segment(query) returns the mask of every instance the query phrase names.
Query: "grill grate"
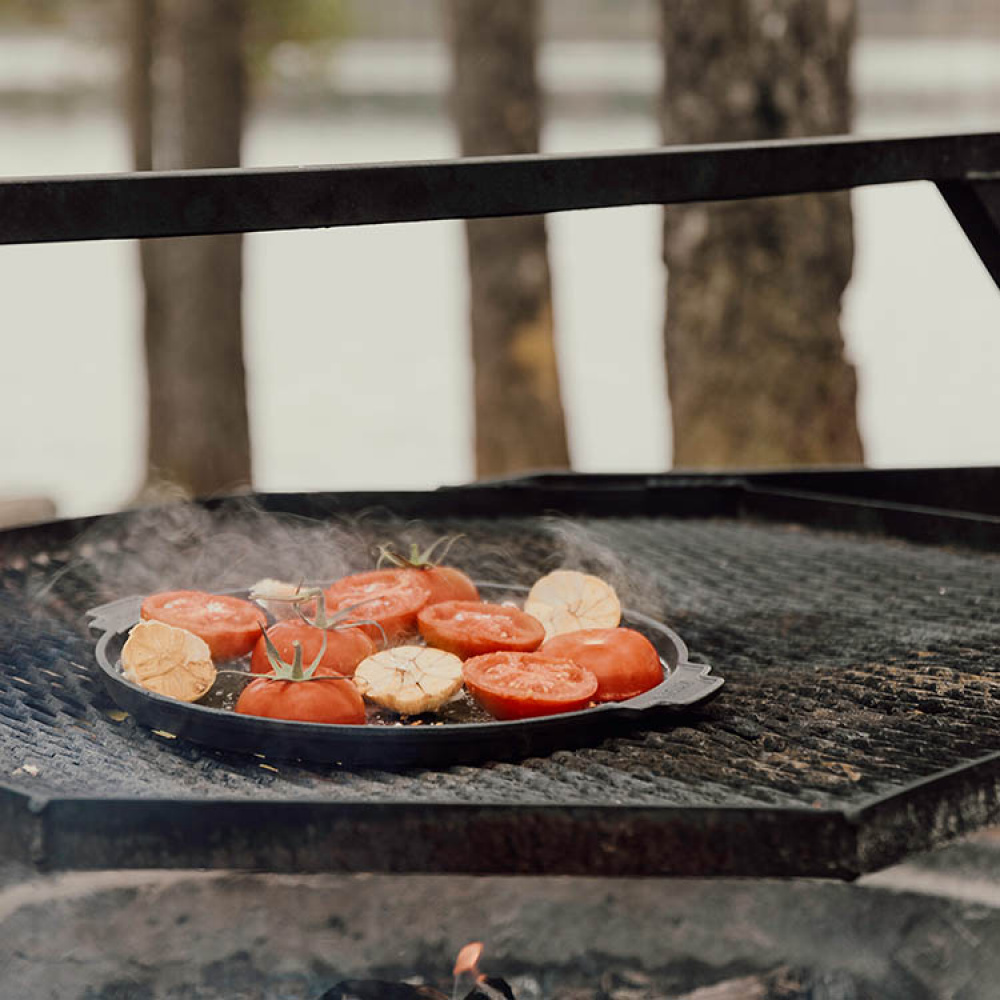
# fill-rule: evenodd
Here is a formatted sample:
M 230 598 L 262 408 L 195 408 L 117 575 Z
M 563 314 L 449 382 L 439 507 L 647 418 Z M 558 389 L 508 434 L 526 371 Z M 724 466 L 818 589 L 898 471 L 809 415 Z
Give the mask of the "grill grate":
M 570 522 L 530 516 L 434 517 L 424 523 L 436 533 L 461 531 L 468 539 L 459 563 L 478 574 L 526 583 L 562 560 L 612 575 L 628 602 L 673 626 L 687 640 L 693 660 L 711 663 L 728 682 L 720 699 L 680 723 L 625 731 L 595 746 L 528 760 L 433 771 L 356 771 L 223 754 L 144 730 L 117 712 L 98 682 L 84 609 L 134 591 L 151 574 L 166 574 L 171 585 L 235 587 L 294 563 L 305 548 L 316 563 L 325 557 L 315 540 L 330 527 L 296 519 L 277 529 L 289 549 L 275 558 L 274 534 L 261 533 L 258 512 L 184 508 L 198 523 L 177 529 L 177 512 L 144 513 L 99 521 L 70 546 L 38 546 L 44 528 L 29 536 L 35 554 L 9 545 L 0 571 L 5 635 L 0 676 L 0 769 L 8 785 L 42 800 L 116 799 L 88 842 L 94 859 L 63 855 L 55 832 L 33 855 L 38 864 L 89 866 L 115 854 L 101 838 L 120 819 L 128 838 L 148 836 L 156 824 L 145 806 L 169 800 L 189 810 L 226 803 L 300 807 L 296 823 L 352 803 L 351 822 L 366 820 L 385 807 L 424 807 L 420 822 L 434 824 L 435 807 L 492 807 L 491 820 L 527 823 L 538 809 L 572 841 L 574 809 L 597 809 L 616 829 L 641 839 L 651 836 L 650 822 L 725 838 L 728 870 L 846 874 L 975 822 L 993 808 L 991 764 L 967 793 L 944 780 L 924 804 L 938 811 L 925 831 L 911 808 L 908 828 L 894 811 L 872 806 L 888 834 L 864 861 L 858 833 L 834 821 L 936 775 L 1000 751 L 994 707 L 1000 684 L 1000 561 L 994 555 L 729 517 L 577 517 Z M 383 512 L 349 523 L 347 562 L 356 564 L 369 543 L 419 529 Z M 665 872 L 701 871 L 721 864 L 718 852 L 679 858 L 667 837 L 655 865 L 645 844 L 645 864 Z M 304 867 L 395 867 L 372 844 L 367 861 L 324 857 L 288 863 Z M 534 863 L 510 841 L 485 863 L 489 870 L 523 870 Z M 145 864 L 181 864 L 192 855 L 166 842 L 149 848 Z M 850 858 L 818 856 L 820 838 L 846 838 Z M 763 822 L 782 839 L 785 861 L 767 857 L 774 844 L 758 835 Z M 261 864 L 253 849 L 232 847 L 226 864 Z M 591 859 L 594 872 L 626 873 L 633 863 Z M 220 557 L 234 541 L 240 544 L 235 566 Z M 445 808 L 439 814 L 445 827 L 458 814 Z M 742 855 L 730 842 L 745 836 Z

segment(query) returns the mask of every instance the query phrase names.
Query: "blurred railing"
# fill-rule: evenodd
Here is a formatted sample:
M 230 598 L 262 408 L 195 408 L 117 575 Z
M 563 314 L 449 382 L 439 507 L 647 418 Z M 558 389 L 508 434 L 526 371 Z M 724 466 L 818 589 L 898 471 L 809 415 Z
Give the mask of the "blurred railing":
M 268 169 L 227 169 L 0 180 L 0 244 L 198 235 L 533 214 L 602 207 L 745 199 L 915 181 L 935 182 L 996 283 L 1000 286 L 1000 133 L 873 139 L 837 137 L 663 148 L 649 151 L 472 158 L 426 162 Z

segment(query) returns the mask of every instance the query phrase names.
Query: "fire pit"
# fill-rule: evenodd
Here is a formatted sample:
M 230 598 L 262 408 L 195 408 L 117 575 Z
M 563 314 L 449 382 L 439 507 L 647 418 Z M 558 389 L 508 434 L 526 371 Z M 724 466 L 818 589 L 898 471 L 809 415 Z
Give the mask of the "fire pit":
M 487 942 L 481 968 L 506 980 L 519 1000 L 705 1000 L 705 993 L 718 1000 L 936 1000 L 951 995 L 967 1000 L 992 1000 L 998 960 L 991 943 L 1000 932 L 1000 907 L 983 892 L 977 900 L 949 899 L 880 884 L 843 884 L 827 880 L 490 878 L 426 876 L 292 876 L 174 872 L 69 873 L 19 890 L 24 902 L 12 913 L 6 894 L 0 953 L 7 995 L 33 997 L 59 995 L 90 1000 L 131 1000 L 146 997 L 196 997 L 200 1000 L 316 1000 L 339 983 L 367 979 L 421 985 L 451 995 L 451 966 L 460 943 L 473 934 Z M 981 845 L 980 863 L 996 866 L 997 852 Z

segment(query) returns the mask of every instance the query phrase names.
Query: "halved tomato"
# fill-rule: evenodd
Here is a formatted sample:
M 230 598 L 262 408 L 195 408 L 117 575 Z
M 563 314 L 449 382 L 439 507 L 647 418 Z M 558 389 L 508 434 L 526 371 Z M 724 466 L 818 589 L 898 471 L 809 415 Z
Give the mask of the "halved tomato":
M 626 700 L 654 687 L 663 680 L 663 668 L 658 654 L 652 643 L 637 631 L 626 628 L 587 629 L 554 636 L 544 642 L 538 651 L 542 654 L 568 659 L 591 671 L 597 678 L 598 688 L 595 700 L 602 702 Z
M 326 631 L 326 648 L 315 670 L 315 674 L 337 674 L 352 677 L 358 664 L 376 651 L 376 644 L 361 628 L 354 627 Z M 301 644 L 303 664 L 307 666 L 314 662 L 323 646 L 324 630 L 301 621 L 284 620 L 268 629 L 267 634 L 283 660 L 290 662 L 294 659 L 294 641 Z M 252 672 L 259 674 L 271 673 L 272 667 L 268 659 L 265 641 L 261 636 L 253 649 L 250 666 Z
M 380 624 L 389 642 L 399 637 L 416 631 L 416 615 L 426 603 L 430 594 L 430 589 L 423 579 L 423 572 L 411 569 L 383 569 L 348 576 L 336 582 L 324 592 L 328 612 L 332 613 L 356 605 L 360 606 L 348 617 L 350 621 L 372 620 Z M 382 639 L 379 629 L 371 625 L 360 625 L 374 640 Z
M 236 703 L 235 711 L 244 714 L 285 720 L 334 724 L 362 725 L 366 722 L 364 702 L 352 679 L 327 674 L 307 680 L 284 680 L 261 676 L 247 684 Z
M 419 630 L 429 645 L 454 653 L 464 659 L 495 651 L 512 651 L 525 652 L 537 649 L 544 638 L 544 627 L 535 618 L 516 608 L 474 601 L 448 601 L 425 607 L 418 615 Z
M 478 703 L 499 720 L 518 719 L 576 711 L 587 707 L 593 699 L 598 687 L 597 679 L 590 671 L 567 659 L 532 653 L 489 653 L 467 660 L 463 665 L 463 678 L 466 686 Z
M 266 622 L 266 616 L 262 610 L 249 602 L 233 597 L 198 591 L 170 591 L 149 596 L 142 602 L 140 614 L 143 619 L 160 621 L 193 633 L 207 642 L 214 661 L 233 659 L 248 654 L 257 641 Z

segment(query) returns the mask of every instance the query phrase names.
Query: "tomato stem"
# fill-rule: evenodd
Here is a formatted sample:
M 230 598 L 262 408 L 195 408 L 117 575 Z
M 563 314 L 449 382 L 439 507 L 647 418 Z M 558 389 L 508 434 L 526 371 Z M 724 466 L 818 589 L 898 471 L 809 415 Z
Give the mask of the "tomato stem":
M 307 667 L 303 668 L 303 652 L 301 643 L 298 639 L 293 641 L 294 654 L 291 663 L 284 660 L 266 631 L 262 630 L 268 662 L 272 668 L 271 679 L 295 681 L 299 682 L 312 679 L 326 651 L 328 643 L 326 631 L 324 630 L 320 649 L 315 658 Z
M 292 670 L 292 680 L 303 680 L 303 671 L 302 667 L 303 653 L 301 642 L 298 640 L 293 640 L 293 647 L 294 652 L 291 670 Z
M 263 675 L 237 669 L 217 669 L 217 675 L 235 676 L 245 680 L 248 684 L 259 680 L 272 681 L 285 681 L 292 679 L 288 677 L 278 677 L 267 674 Z M 338 674 L 319 674 L 321 675 L 303 676 L 297 683 L 306 683 L 324 681 L 349 681 L 353 683 L 353 678 Z
M 296 611 L 300 619 L 305 623 L 328 632 L 358 627 L 362 625 L 371 625 L 378 629 L 382 637 L 383 644 L 387 644 L 388 640 L 384 629 L 381 624 L 373 619 L 363 619 L 347 620 L 351 614 L 368 602 L 364 601 L 338 610 L 335 614 L 331 615 L 327 612 L 325 594 L 320 591 L 317 600 L 317 611 L 315 619 L 310 619 L 300 607 L 296 606 Z

